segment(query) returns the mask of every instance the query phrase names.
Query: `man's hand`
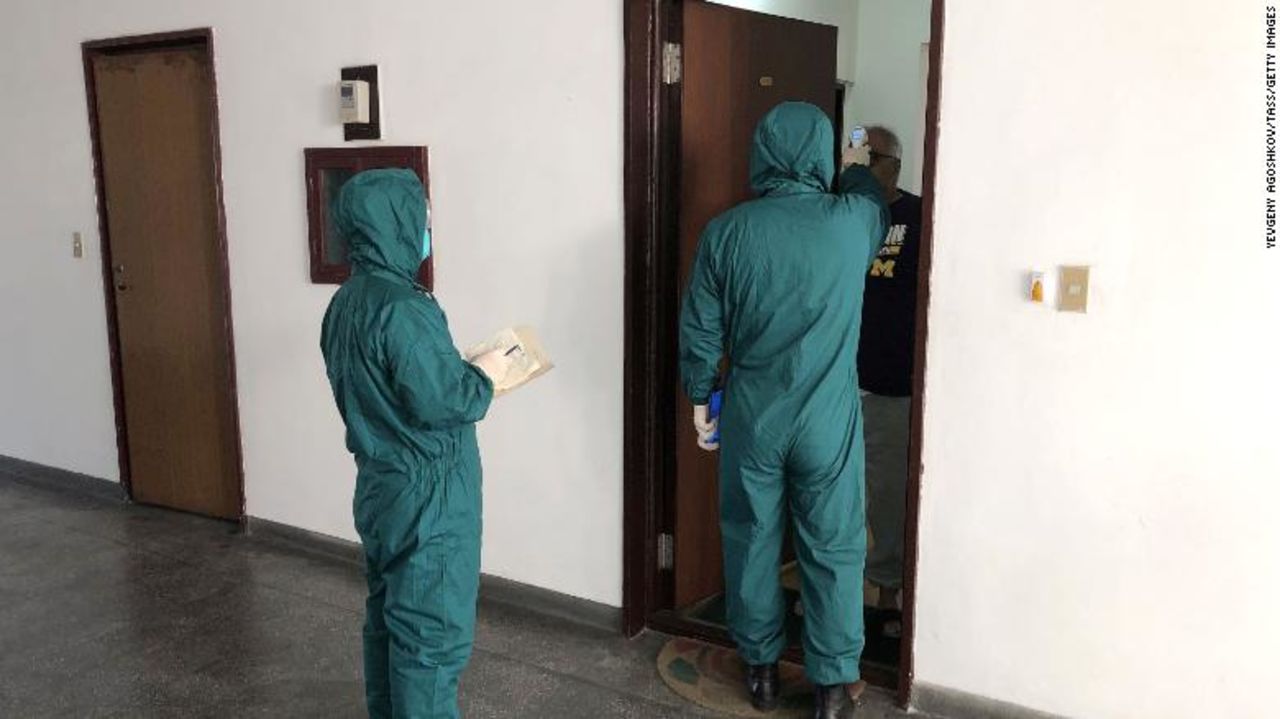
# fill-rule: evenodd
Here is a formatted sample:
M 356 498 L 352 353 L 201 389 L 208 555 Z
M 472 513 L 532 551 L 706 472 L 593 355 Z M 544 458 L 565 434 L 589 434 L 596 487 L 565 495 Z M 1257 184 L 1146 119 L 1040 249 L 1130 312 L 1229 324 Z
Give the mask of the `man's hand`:
M 870 166 L 871 152 L 870 145 L 865 142 L 858 146 L 847 146 L 843 152 L 842 159 L 842 169 L 846 169 L 854 165 Z

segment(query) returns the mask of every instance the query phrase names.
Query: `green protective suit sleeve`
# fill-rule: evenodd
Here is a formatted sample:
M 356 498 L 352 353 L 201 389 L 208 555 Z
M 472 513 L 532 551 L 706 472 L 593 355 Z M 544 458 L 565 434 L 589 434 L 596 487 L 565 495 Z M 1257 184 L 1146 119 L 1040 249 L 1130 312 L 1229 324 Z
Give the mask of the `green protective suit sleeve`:
M 874 260 L 881 250 L 891 224 L 891 213 L 883 195 L 883 188 L 867 166 L 853 165 L 840 174 L 839 192 L 849 203 L 865 203 L 873 207 L 870 214 L 879 216 L 878 222 L 872 225 L 872 237 L 879 239 L 871 244 L 868 263 Z
M 411 420 L 427 430 L 444 430 L 474 423 L 483 419 L 493 396 L 492 382 L 478 368 L 463 360 L 449 339 L 449 332 L 441 314 L 427 302 L 398 304 L 390 308 L 384 340 L 387 360 L 397 395 Z
M 724 331 L 720 288 L 717 281 L 711 246 L 719 230 L 710 226 L 700 240 L 682 310 L 680 324 L 680 370 L 686 394 L 695 405 L 706 405 L 714 389 L 719 365 L 724 352 Z

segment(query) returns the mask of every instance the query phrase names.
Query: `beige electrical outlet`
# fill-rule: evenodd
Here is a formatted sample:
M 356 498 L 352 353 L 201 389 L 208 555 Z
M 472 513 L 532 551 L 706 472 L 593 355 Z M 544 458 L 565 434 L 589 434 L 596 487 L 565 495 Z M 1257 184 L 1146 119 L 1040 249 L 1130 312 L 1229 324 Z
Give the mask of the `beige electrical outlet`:
M 1083 313 L 1087 312 L 1090 268 L 1086 266 L 1065 266 L 1060 268 L 1059 289 L 1059 311 Z

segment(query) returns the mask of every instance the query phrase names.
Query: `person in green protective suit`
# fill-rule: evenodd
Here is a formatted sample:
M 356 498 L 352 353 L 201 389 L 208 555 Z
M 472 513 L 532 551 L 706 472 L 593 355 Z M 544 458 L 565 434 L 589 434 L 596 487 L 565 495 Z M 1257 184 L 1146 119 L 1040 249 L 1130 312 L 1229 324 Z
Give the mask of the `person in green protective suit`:
M 367 708 L 373 719 L 458 718 L 457 683 L 471 653 L 479 575 L 481 535 L 481 469 L 475 424 L 485 416 L 494 395 L 490 377 L 502 370 L 500 357 L 486 356 L 473 365 L 463 360 L 452 341 L 444 315 L 432 295 L 414 281 L 419 266 L 430 251 L 427 204 L 423 185 L 409 170 L 373 170 L 353 176 L 341 190 L 334 211 L 335 221 L 348 242 L 353 275 L 333 297 L 323 322 L 321 345 L 334 398 L 346 426 L 346 440 L 358 469 L 353 507 L 355 523 L 365 549 L 368 590 L 364 631 L 364 660 Z
M 863 441 L 856 364 L 865 277 L 887 231 L 889 217 L 880 186 L 867 167 L 866 148 L 850 148 L 837 192 L 831 192 L 835 173 L 833 124 L 819 108 L 805 103 L 786 103 L 769 112 L 755 132 L 750 181 L 759 198 L 735 207 L 709 223 L 700 239 L 680 319 L 680 370 L 685 391 L 695 406 L 695 421 L 702 445 L 719 431 L 721 527 L 729 628 L 749 669 L 747 682 L 756 708 L 771 709 L 778 701 L 777 662 L 785 644 L 785 609 L 779 574 L 786 514 L 790 514 L 802 584 L 806 673 L 817 687 L 815 717 L 853 717 L 860 685 L 859 662 L 863 646 L 862 587 L 866 547 Z M 723 378 L 723 405 L 718 421 L 707 417 L 706 404 Z M 717 377 L 721 359 L 727 356 L 727 375 Z

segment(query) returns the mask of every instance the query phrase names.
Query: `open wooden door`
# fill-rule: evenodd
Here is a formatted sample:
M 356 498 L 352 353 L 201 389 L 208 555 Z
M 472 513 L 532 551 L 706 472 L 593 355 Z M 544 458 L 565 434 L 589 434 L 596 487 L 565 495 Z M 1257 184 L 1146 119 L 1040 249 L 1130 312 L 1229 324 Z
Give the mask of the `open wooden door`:
M 242 511 L 238 427 L 235 402 L 225 250 L 222 242 L 216 164 L 217 141 L 211 54 L 207 39 L 175 42 L 147 40 L 134 47 L 126 44 L 99 49 L 86 45 L 86 60 L 100 181 L 99 191 L 114 353 L 122 472 L 135 501 L 222 518 L 239 518 Z
M 766 113 L 783 101 L 806 101 L 824 109 L 835 119 L 837 112 L 833 90 L 837 83 L 838 31 L 835 27 L 782 18 L 694 0 L 683 2 L 683 66 L 681 112 L 681 188 L 679 213 L 680 263 L 679 288 L 683 293 L 702 229 L 717 215 L 754 196 L 749 185 L 749 160 L 754 129 Z M 676 458 L 674 552 L 674 606 L 683 608 L 723 591 L 723 583 L 718 503 L 718 455 L 699 450 L 691 424 L 691 405 L 676 387 Z

